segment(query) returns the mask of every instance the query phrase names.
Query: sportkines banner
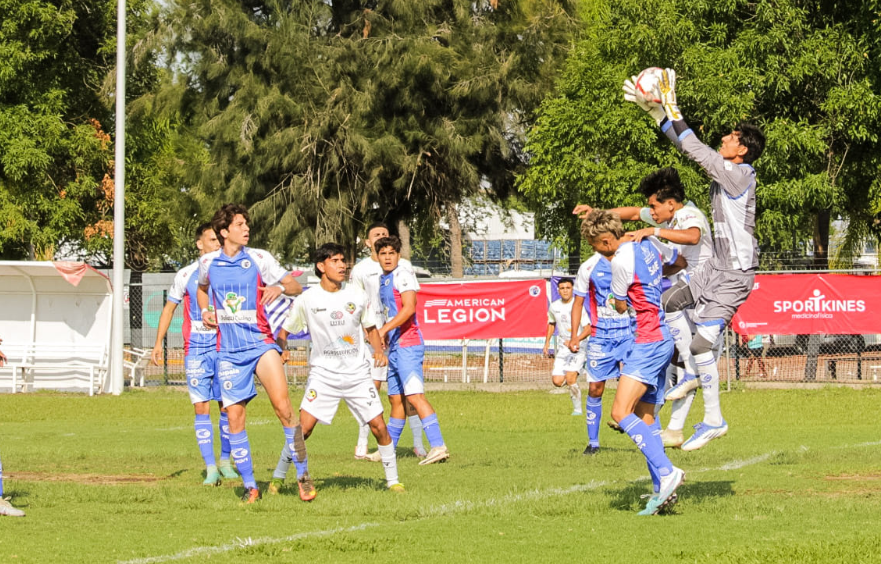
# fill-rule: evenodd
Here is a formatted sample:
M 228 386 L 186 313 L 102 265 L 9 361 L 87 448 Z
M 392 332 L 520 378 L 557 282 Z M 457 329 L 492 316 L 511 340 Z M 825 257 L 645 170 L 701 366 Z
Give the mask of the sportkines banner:
M 864 334 L 881 333 L 881 276 L 869 276 L 826 274 L 793 274 L 789 275 L 756 275 L 753 291 L 732 320 L 732 328 L 741 335 L 758 334 Z
M 444 284 L 423 284 L 417 295 L 417 313 L 419 326 L 425 339 L 481 339 L 527 337 L 544 337 L 547 326 L 547 311 L 546 282 L 542 279 L 522 281 L 486 282 Z

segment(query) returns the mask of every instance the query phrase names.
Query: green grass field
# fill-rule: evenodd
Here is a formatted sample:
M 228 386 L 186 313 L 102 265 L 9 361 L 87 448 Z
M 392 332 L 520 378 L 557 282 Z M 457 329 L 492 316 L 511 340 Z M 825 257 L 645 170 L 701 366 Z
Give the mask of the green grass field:
M 494 393 L 440 392 L 430 394 L 453 456 L 447 464 L 419 467 L 409 451 L 410 435 L 406 429 L 399 450 L 399 469 L 407 494 L 386 493 L 380 465 L 352 460 L 357 426 L 344 406 L 333 427 L 319 427 L 308 442 L 311 470 L 320 494 L 312 504 L 300 502 L 294 488 L 245 508 L 238 503 L 239 483 L 205 489 L 187 395 L 178 391 L 133 391 L 117 397 L 36 394 L 0 395 L 0 439 L 6 491 L 27 514 L 24 519 L 0 518 L 0 562 L 19 562 L 302 562 L 697 562 L 710 564 L 768 562 L 881 562 L 881 427 L 878 420 L 881 390 L 826 389 L 782 391 L 736 391 L 723 395 L 723 410 L 731 428 L 729 435 L 694 453 L 671 452 L 671 459 L 688 473 L 673 514 L 639 518 L 640 494 L 650 491 L 644 460 L 626 437 L 603 429 L 603 451 L 596 457 L 581 456 L 586 441 L 582 418 L 571 417 L 568 396 L 542 392 Z M 282 436 L 264 393 L 251 404 L 249 428 L 258 480 L 264 488 L 282 446 Z M 292 390 L 292 399 L 298 403 L 303 390 Z M 703 413 L 699 400 L 693 412 Z

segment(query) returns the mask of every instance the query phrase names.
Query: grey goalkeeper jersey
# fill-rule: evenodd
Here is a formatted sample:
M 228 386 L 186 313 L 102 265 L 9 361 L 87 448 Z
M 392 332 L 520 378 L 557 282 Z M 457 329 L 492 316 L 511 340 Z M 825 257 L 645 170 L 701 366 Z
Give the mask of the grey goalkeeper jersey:
M 713 246 L 714 255 L 710 262 L 716 269 L 745 271 L 758 268 L 758 245 L 755 237 L 756 203 L 756 172 L 750 164 L 737 164 L 725 159 L 716 151 L 701 142 L 684 121 L 671 122 L 665 121 L 662 125 L 665 134 L 690 158 L 701 166 L 711 178 L 710 193 L 714 226 Z

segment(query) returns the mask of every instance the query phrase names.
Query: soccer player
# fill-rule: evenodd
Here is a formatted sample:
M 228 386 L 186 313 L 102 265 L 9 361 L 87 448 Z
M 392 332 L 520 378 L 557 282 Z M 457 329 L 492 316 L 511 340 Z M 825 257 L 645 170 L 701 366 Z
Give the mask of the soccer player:
M 687 268 L 663 280 L 665 290 L 680 279 L 688 280 L 700 265 L 712 258 L 713 250 L 710 226 L 703 212 L 692 203 L 685 200 L 685 191 L 676 168 L 669 167 L 660 169 L 646 176 L 640 183 L 639 190 L 647 199 L 647 207 L 621 207 L 608 210 L 626 221 L 642 221 L 653 226 L 624 234 L 628 240 L 640 241 L 644 238 L 653 235 L 667 240 L 687 261 Z M 678 447 L 684 442 L 683 428 L 696 392 L 692 390 L 684 397 L 673 401 L 670 422 L 661 435 L 665 446 Z M 685 376 L 684 366 L 671 365 L 668 369 L 667 384 L 668 389 Z M 589 213 L 593 209 L 586 205 L 576 206 L 572 213 Z M 695 332 L 689 316 L 685 316 L 693 333 Z M 690 309 L 686 311 L 689 315 L 694 311 Z M 678 337 L 673 330 L 674 340 Z
M 664 320 L 664 313 L 661 307 L 661 280 L 665 264 L 680 269 L 685 266 L 685 261 L 675 250 L 664 247 L 660 242 L 645 240 L 638 243 L 624 240 L 624 229 L 619 217 L 605 210 L 593 210 L 583 222 L 583 234 L 595 251 L 611 261 L 611 292 L 608 299 L 618 313 L 625 314 L 631 309 L 635 325 L 634 342 L 624 357 L 620 370 L 620 376 L 612 409 L 612 417 L 631 438 L 645 457 L 652 477 L 654 491 L 641 515 L 654 515 L 671 502 L 676 489 L 684 480 L 684 472 L 673 465 L 665 453 L 660 436 L 660 427 L 654 417 L 656 402 L 662 401 L 666 368 L 670 361 L 674 347 Z M 662 262 L 661 248 L 669 252 Z
M 581 401 L 581 391 L 577 383 L 578 374 L 583 370 L 585 362 L 584 350 L 572 353 L 567 346 L 571 338 L 571 316 L 574 305 L 573 298 L 573 281 L 568 278 L 558 280 L 557 289 L 561 297 L 550 304 L 548 312 L 548 323 L 545 343 L 542 352 L 543 356 L 548 357 L 550 341 L 556 329 L 558 333 L 554 348 L 554 363 L 552 371 L 552 384 L 557 387 L 562 387 L 565 382 L 569 387 L 570 397 L 573 404 L 573 416 L 582 416 Z M 591 329 L 589 324 L 580 326 L 577 341 L 582 342 L 587 336 Z
M 26 515 L 23 511 L 12 506 L 8 498 L 3 497 L 2 465 L 0 461 L 0 516 L 22 517 Z M 2 366 L 6 363 L 7 359 L 4 353 L 0 350 L 0 366 Z M 2 343 L 2 339 L 0 339 L 0 343 Z
M 344 247 L 335 243 L 326 243 L 317 248 L 314 255 L 315 274 L 321 278 L 320 283 L 297 299 L 284 325 L 286 331 L 294 333 L 307 329 L 312 339 L 310 372 L 300 410 L 300 419 L 304 437 L 308 439 L 316 423 L 331 424 L 341 399 L 345 401 L 359 423 L 368 425 L 377 441 L 383 464 L 388 488 L 393 491 L 404 491 L 403 485 L 398 482 L 395 448 L 384 421 L 382 404 L 371 376 L 371 367 L 387 363 L 376 326 L 377 320 L 375 308 L 364 291 L 354 285 L 342 288 L 347 268 Z M 287 467 L 276 468 L 273 482 L 283 482 Z M 374 351 L 370 358 L 366 355 L 364 335 L 365 331 Z
M 196 298 L 199 260 L 177 272 L 168 294 L 167 301 L 160 316 L 156 338 L 151 357 L 153 363 L 158 366 L 162 360 L 162 341 L 168 330 L 177 306 L 184 303 L 184 318 L 182 330 L 184 340 L 185 368 L 189 395 L 195 411 L 195 432 L 198 446 L 206 467 L 206 477 L 203 484 L 213 486 L 220 485 L 221 478 L 236 479 L 240 477 L 232 467 L 230 461 L 229 424 L 226 411 L 221 401 L 220 384 L 216 374 L 217 348 L 217 329 L 204 326 Z M 209 222 L 197 227 L 195 244 L 201 255 L 216 251 L 221 246 Z M 219 468 L 215 460 L 213 427 L 210 416 L 210 401 L 217 401 L 220 408 L 219 427 L 221 451 Z
M 381 327 L 384 322 L 381 306 L 379 280 L 383 272 L 378 260 L 374 244 L 378 240 L 389 236 L 388 227 L 382 223 L 374 223 L 368 226 L 365 244 L 370 250 L 370 256 L 361 260 L 352 268 L 349 281 L 359 287 L 366 292 L 377 313 L 377 327 Z M 422 424 L 418 415 L 410 403 L 405 401 L 405 410 L 407 423 L 410 427 L 413 435 L 414 454 L 419 458 L 424 458 L 427 453 L 422 439 L 423 433 Z M 359 428 L 359 435 L 355 450 L 355 459 L 379 461 L 381 458 L 378 451 L 368 455 L 368 438 L 369 426 L 365 424 Z M 388 365 L 378 366 L 372 365 L 373 379 L 376 387 L 379 391 L 387 379 Z M 399 267 L 413 271 L 412 265 L 407 259 L 399 258 Z M 367 350 L 369 358 L 373 358 L 372 346 L 368 341 Z M 419 287 L 417 280 L 416 285 L 417 292 Z
M 245 486 L 243 502 L 251 504 L 261 497 L 254 476 L 250 445 L 245 427 L 247 403 L 257 395 L 253 374 L 259 378 L 283 427 L 285 440 L 282 456 L 292 457 L 297 470 L 300 499 L 310 502 L 316 495 L 313 481 L 309 475 L 303 433 L 297 416 L 293 413 L 279 347 L 274 340 L 266 317 L 266 307 L 283 293 L 289 296 L 301 293 L 301 286 L 267 251 L 246 247 L 249 240 L 249 217 L 246 207 L 236 204 L 226 204 L 215 213 L 211 223 L 222 248 L 200 258 L 197 296 L 204 323 L 208 326 L 217 326 L 220 334 L 218 346 L 218 374 L 221 384 L 221 396 L 229 418 L 231 453 Z M 215 310 L 207 309 L 213 303 Z
M 625 99 L 635 102 L 652 115 L 661 129 L 676 146 L 705 170 L 712 181 L 709 188 L 714 226 L 714 257 L 699 267 L 688 281 L 680 280 L 664 293 L 663 306 L 668 315 L 668 323 L 674 333 L 678 352 L 686 367 L 686 375 L 676 386 L 667 391 L 666 399 L 673 400 L 684 398 L 689 391 L 701 387 L 703 391 L 705 412 L 703 421 L 695 426 L 695 433 L 681 445 L 682 450 L 690 451 L 704 447 L 709 441 L 727 434 L 728 426 L 721 413 L 719 397 L 719 375 L 714 346 L 735 313 L 751 292 L 758 263 L 758 248 L 755 236 L 756 192 L 756 172 L 751 164 L 762 155 L 766 140 L 760 129 L 751 124 L 741 123 L 729 134 L 722 138 L 721 146 L 715 151 L 700 141 L 684 120 L 677 104 L 675 90 L 675 71 L 664 68 L 656 93 L 662 101 L 661 107 L 648 103 L 625 83 Z M 697 330 L 693 340 L 683 311 L 694 306 L 693 317 Z
M 380 295 L 386 321 L 379 331 L 380 338 L 387 341 L 389 366 L 388 379 L 388 395 L 391 406 L 388 428 L 395 448 L 404 426 L 404 399 L 411 403 L 420 417 L 425 434 L 431 447 L 427 455 L 419 464 L 425 465 L 448 460 L 450 453 L 444 442 L 436 413 L 424 394 L 423 362 L 424 358 L 424 343 L 416 315 L 416 302 L 417 282 L 412 272 L 399 266 L 401 242 L 397 237 L 392 236 L 376 240 L 374 245 L 383 273 L 380 279 Z

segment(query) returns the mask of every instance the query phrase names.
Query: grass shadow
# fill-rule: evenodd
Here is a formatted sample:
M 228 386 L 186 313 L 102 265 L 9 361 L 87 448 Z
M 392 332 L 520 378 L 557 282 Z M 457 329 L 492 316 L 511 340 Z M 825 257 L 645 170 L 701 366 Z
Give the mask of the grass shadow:
M 319 489 L 333 488 L 342 490 L 368 488 L 371 489 L 381 489 L 385 482 L 374 478 L 369 478 L 360 476 L 342 475 L 338 475 L 316 480 L 316 487 Z
M 677 489 L 680 502 L 685 501 L 696 503 L 701 503 L 709 499 L 734 496 L 733 481 L 712 481 L 686 482 Z M 651 492 L 651 481 L 646 480 L 637 482 L 632 482 L 614 493 L 609 503 L 610 508 L 622 511 L 636 511 L 644 506 L 646 500 L 640 496 Z

